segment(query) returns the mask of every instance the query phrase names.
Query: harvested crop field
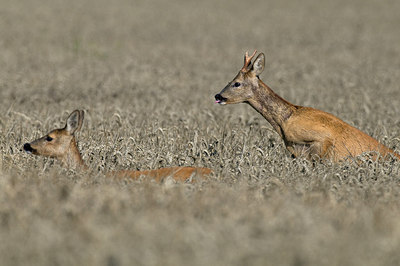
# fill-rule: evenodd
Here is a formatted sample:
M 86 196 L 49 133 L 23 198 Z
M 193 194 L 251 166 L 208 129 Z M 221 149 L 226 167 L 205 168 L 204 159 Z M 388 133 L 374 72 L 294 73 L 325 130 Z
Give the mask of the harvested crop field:
M 266 54 L 266 68 L 260 78 L 277 93 L 294 104 L 314 107 L 334 114 L 400 152 L 400 2 L 391 0 L 319 1 L 315 0 L 295 1 L 196 1 L 58 0 L 22 1 L 0 0 L 0 265 L 323 265 L 400 265 L 400 161 L 333 164 L 311 163 L 302 159 L 292 159 L 279 136 L 263 117 L 246 104 L 219 106 L 214 103 L 214 97 L 242 68 L 244 51 L 256 49 Z M 56 160 L 29 155 L 22 151 L 23 144 L 42 136 L 52 129 L 63 127 L 68 114 L 75 109 L 85 109 L 84 126 L 77 136 L 82 155 L 91 171 L 83 172 L 65 169 Z M 185 184 L 167 181 L 161 184 L 145 180 L 116 180 L 105 177 L 104 171 L 123 169 L 152 169 L 177 165 L 210 167 L 215 172 L 208 180 Z

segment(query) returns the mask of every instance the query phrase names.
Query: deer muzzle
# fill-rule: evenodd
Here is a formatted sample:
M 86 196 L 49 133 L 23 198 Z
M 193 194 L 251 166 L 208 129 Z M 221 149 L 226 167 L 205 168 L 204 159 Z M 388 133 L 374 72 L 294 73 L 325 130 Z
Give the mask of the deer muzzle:
M 25 143 L 23 147 L 24 150 L 28 153 L 34 153 L 36 150 L 31 147 L 30 143 Z
M 226 104 L 227 98 L 224 97 L 220 94 L 216 94 L 215 97 L 216 103 L 222 104 Z

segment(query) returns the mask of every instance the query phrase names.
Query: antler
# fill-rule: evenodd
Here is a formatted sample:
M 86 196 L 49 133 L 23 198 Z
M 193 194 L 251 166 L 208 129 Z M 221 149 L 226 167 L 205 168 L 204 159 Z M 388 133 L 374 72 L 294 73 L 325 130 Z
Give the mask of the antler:
M 241 70 L 241 72 L 247 72 L 252 59 L 255 55 L 257 51 L 256 49 L 250 57 L 248 54 L 248 52 L 246 52 L 244 59 L 244 65 Z

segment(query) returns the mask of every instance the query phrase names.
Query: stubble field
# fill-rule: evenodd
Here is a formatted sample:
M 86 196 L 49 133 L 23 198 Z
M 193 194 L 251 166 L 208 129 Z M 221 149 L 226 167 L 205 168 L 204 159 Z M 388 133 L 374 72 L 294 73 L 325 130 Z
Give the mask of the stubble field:
M 313 164 L 301 159 L 292 160 L 278 136 L 264 119 L 247 105 L 217 106 L 212 99 L 241 69 L 244 51 L 256 49 L 266 54 L 266 69 L 260 78 L 287 100 L 295 104 L 315 107 L 334 114 L 400 152 L 400 1 L 394 1 L 272 1 L 123 1 L 52 1 L 14 1 L 0 0 L 0 265 L 332 265 L 400 265 L 400 161 L 354 164 Z M 30 156 L 22 151 L 22 145 L 43 135 L 53 128 L 63 127 L 68 114 L 75 109 L 85 109 L 84 127 L 77 136 L 82 155 L 91 170 L 87 173 L 64 169 L 55 160 Z M 214 173 L 211 179 L 193 184 L 155 183 L 147 180 L 121 181 L 105 178 L 104 171 L 119 169 L 149 169 L 178 165 L 192 165 L 212 168 Z

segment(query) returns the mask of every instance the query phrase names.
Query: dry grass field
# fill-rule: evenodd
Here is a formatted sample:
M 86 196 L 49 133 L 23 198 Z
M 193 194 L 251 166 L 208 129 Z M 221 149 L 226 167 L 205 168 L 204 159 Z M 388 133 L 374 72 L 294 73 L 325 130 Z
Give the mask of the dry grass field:
M 400 2 L 393 0 L 320 1 L 316 0 L 294 1 L 206 1 L 51 0 L 29 1 L 0 0 L 0 265 L 295 265 L 400 265 L 400 162 L 366 162 L 360 165 L 313 164 L 301 159 L 293 160 L 268 122 L 247 105 L 217 106 L 213 98 L 235 75 L 242 66 L 244 51 L 258 49 L 266 54 L 266 69 L 260 77 L 279 94 L 294 104 L 315 107 L 334 114 L 400 152 Z M 77 136 L 83 157 L 91 170 L 87 174 L 65 169 L 56 161 L 25 154 L 21 146 L 57 127 L 62 127 L 69 113 L 75 109 L 85 109 L 85 123 Z M 155 183 L 147 180 L 119 181 L 106 178 L 103 171 L 119 169 L 150 169 L 178 164 L 211 167 L 215 172 L 211 179 L 193 184 Z

